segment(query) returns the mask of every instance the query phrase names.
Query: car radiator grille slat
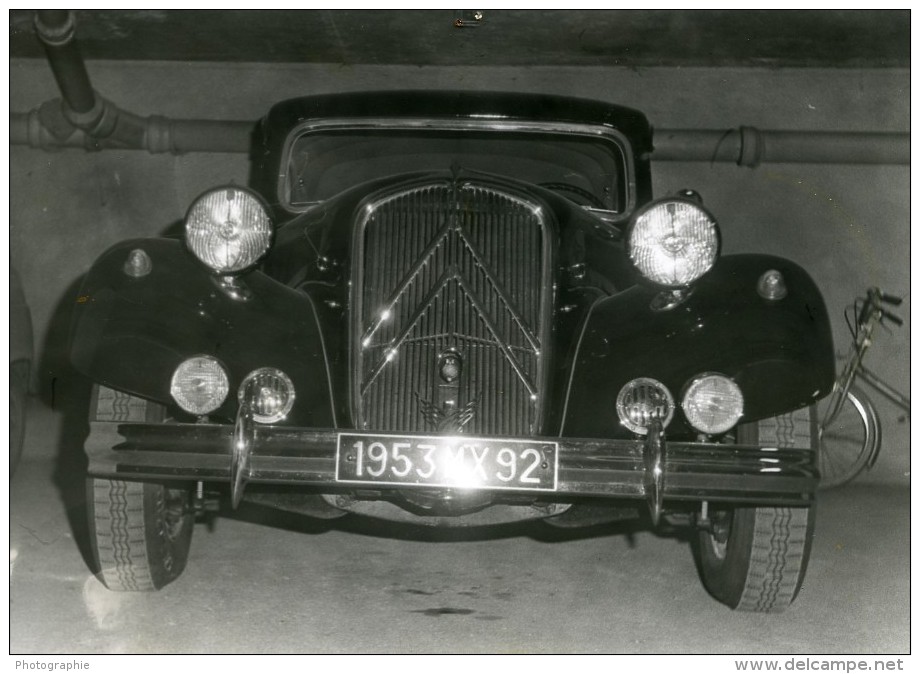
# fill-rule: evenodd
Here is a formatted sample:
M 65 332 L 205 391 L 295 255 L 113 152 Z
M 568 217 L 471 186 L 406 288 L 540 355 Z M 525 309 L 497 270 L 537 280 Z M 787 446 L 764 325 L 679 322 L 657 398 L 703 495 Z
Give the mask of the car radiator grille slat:
M 357 303 L 355 390 L 357 424 L 363 428 L 391 431 L 449 431 L 482 434 L 531 434 L 540 431 L 543 396 L 543 367 L 541 351 L 547 331 L 550 284 L 545 209 L 520 197 L 488 187 L 445 182 L 388 195 L 369 205 L 358 223 L 363 266 L 356 270 Z M 461 356 L 461 376 L 452 386 L 439 377 L 439 358 L 451 349 Z

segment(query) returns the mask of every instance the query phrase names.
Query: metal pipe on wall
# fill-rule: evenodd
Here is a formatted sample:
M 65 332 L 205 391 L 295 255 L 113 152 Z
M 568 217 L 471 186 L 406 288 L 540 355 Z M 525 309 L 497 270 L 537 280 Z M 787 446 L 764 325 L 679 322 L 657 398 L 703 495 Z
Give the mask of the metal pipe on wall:
M 651 158 L 656 161 L 684 161 L 733 162 L 740 166 L 755 167 L 763 163 L 910 164 L 910 135 L 906 133 L 797 131 L 761 130 L 748 125 L 728 130 L 692 130 L 668 129 L 656 130 L 654 136 L 654 151 Z
M 115 137 L 96 138 L 71 126 L 60 127 L 48 121 L 63 117 L 60 101 L 51 101 L 27 113 L 10 113 L 10 143 L 51 151 L 66 148 L 81 148 L 88 151 L 109 149 L 142 150 L 152 153 L 184 154 L 190 152 L 243 153 L 250 151 L 255 123 L 247 121 L 187 119 L 172 119 L 156 115 L 144 118 L 120 111 L 123 124 L 131 124 L 133 143 L 127 142 L 124 132 Z M 63 128 L 63 133 L 55 130 Z
M 34 21 L 37 33 L 43 44 L 54 76 L 62 95 L 62 100 L 49 101 L 32 111 L 22 114 L 10 113 L 10 142 L 50 150 L 65 147 L 82 147 L 88 150 L 115 149 L 140 149 L 155 153 L 169 152 L 177 154 L 192 151 L 249 152 L 253 122 L 220 121 L 187 119 L 176 120 L 154 115 L 145 118 L 121 109 L 93 91 L 75 36 L 74 12 L 65 10 L 38 10 Z
M 78 44 L 74 38 L 75 30 L 74 12 L 66 10 L 40 10 L 35 13 L 34 22 L 37 34 L 43 44 L 51 68 L 55 79 L 69 108 L 77 114 L 88 114 L 95 105 L 95 93 L 92 88 Z
M 152 153 L 219 152 L 249 152 L 255 122 L 222 120 L 174 119 L 154 115 L 144 118 L 120 109 L 93 90 L 74 36 L 75 24 L 73 12 L 66 10 L 39 10 L 35 18 L 35 24 L 64 100 L 50 101 L 27 113 L 10 113 L 10 142 L 48 150 L 79 146 L 88 150 L 117 149 L 147 150 Z M 740 166 L 755 167 L 765 162 L 876 164 L 910 164 L 910 136 L 906 133 L 794 131 L 760 130 L 748 125 L 729 130 L 662 129 L 655 132 L 652 159 L 658 161 L 732 162 Z
M 910 161 L 910 135 L 905 133 L 795 131 L 764 130 L 746 126 L 728 130 L 663 129 L 655 132 L 652 160 L 721 163 L 734 163 L 740 166 L 755 167 L 763 163 L 807 163 L 908 165 Z M 234 120 L 172 119 L 156 115 L 144 118 L 119 110 L 123 133 L 106 138 L 96 138 L 54 118 L 62 116 L 54 111 L 54 100 L 29 113 L 10 113 L 10 143 L 41 149 L 82 148 L 89 150 L 118 149 L 146 150 L 151 153 L 223 152 L 230 153 L 248 153 L 255 122 Z

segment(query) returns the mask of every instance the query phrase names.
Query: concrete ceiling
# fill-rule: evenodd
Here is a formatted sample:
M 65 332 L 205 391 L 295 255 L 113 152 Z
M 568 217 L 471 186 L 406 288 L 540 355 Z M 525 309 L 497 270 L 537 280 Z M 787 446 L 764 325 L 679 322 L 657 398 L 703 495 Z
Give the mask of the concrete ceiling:
M 110 10 L 77 12 L 77 33 L 84 56 L 89 59 L 432 65 L 616 65 L 637 68 L 659 66 L 821 67 L 910 67 L 910 10 L 891 11 L 813 10 L 704 11 L 682 10 L 485 10 L 478 24 L 471 10 L 369 10 L 257 11 Z M 44 55 L 33 30 L 31 10 L 10 10 L 10 57 L 37 58 Z

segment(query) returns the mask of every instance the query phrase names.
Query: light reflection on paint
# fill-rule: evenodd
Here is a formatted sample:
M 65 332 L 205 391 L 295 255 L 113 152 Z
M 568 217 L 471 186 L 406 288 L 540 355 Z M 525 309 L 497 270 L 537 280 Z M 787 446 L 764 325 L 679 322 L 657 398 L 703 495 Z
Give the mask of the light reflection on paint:
M 125 623 L 125 608 L 137 608 L 138 598 L 134 593 L 114 592 L 107 589 L 94 575 L 89 575 L 83 585 L 82 597 L 87 614 L 91 618 L 97 629 L 107 632 L 116 630 L 123 627 Z M 109 572 L 115 572 L 111 568 Z

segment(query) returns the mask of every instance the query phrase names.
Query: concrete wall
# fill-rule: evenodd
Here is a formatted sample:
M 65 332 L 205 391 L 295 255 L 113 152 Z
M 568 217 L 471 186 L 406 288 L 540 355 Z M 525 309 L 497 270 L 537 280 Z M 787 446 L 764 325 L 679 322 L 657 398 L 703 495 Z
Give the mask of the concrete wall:
M 726 128 L 746 124 L 764 129 L 909 131 L 909 71 L 898 70 L 629 69 L 566 67 L 393 67 L 330 65 L 252 65 L 92 62 L 88 66 L 96 89 L 134 113 L 222 119 L 257 119 L 276 100 L 305 94 L 377 89 L 428 88 L 545 92 L 602 99 L 642 109 L 658 128 Z M 138 152 L 85 153 L 75 150 L 52 153 L 11 146 L 10 177 L 10 255 L 22 274 L 33 313 L 40 359 L 36 384 L 46 405 L 54 403 L 56 387 L 70 375 L 63 354 L 69 313 L 80 277 L 92 260 L 111 244 L 126 237 L 154 236 L 181 220 L 191 199 L 214 183 L 247 182 L 248 162 L 241 155 L 154 156 Z M 845 304 L 871 284 L 905 295 L 909 290 L 909 168 L 826 165 L 766 165 L 753 170 L 726 165 L 657 162 L 654 167 L 657 195 L 687 186 L 699 190 L 723 226 L 724 252 L 769 252 L 789 257 L 809 269 L 825 294 L 834 321 L 838 352 L 845 353 L 848 339 L 842 316 Z M 880 333 L 868 363 L 901 391 L 909 388 L 910 298 L 900 310 L 907 322 L 903 329 Z M 12 61 L 10 73 L 11 110 L 23 112 L 58 94 L 44 61 Z M 897 410 L 877 397 L 888 448 L 874 478 L 903 481 L 909 469 L 908 422 L 899 422 Z

